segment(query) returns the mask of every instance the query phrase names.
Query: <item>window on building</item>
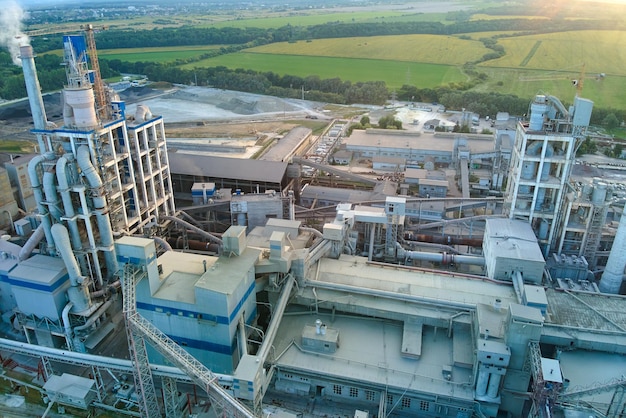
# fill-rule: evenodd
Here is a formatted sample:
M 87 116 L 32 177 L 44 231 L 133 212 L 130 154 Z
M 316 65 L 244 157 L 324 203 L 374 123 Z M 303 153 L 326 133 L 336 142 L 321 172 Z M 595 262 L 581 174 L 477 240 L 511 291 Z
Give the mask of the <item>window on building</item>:
M 340 385 L 333 385 L 333 390 L 334 394 L 341 395 L 342 393 L 342 386 Z
M 365 390 L 365 397 L 367 401 L 374 401 L 375 399 L 375 392 L 370 390 Z
M 401 403 L 401 407 L 404 408 L 410 408 L 411 404 L 411 398 L 405 397 L 403 397 Z
M 388 405 L 392 405 L 393 403 L 393 395 L 389 394 L 387 396 L 387 403 Z
M 349 396 L 352 397 L 357 397 L 359 396 L 359 392 L 358 388 L 352 387 L 350 387 Z
M 420 410 L 423 411 L 428 411 L 430 406 L 430 405 L 428 401 L 420 401 Z

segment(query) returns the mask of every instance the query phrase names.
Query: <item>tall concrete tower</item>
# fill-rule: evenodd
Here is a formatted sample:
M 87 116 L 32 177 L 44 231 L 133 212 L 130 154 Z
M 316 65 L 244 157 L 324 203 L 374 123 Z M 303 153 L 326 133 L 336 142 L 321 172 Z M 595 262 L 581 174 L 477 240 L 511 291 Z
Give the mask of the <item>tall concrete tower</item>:
M 90 69 L 88 63 L 97 61 L 93 33 L 90 26 L 86 36 L 65 36 L 63 40 L 67 83 L 62 92 L 64 106 L 62 121 L 48 122 L 40 90 L 32 48 L 26 44 L 20 49 L 25 79 L 40 153 L 28 162 L 28 173 L 36 207 L 32 221 L 39 225 L 16 256 L 12 258 L 11 291 L 15 297 L 11 304 L 3 307 L 13 312 L 28 342 L 77 351 L 85 351 L 96 346 L 115 328 L 110 312 L 116 310 L 116 299 L 111 297 L 111 289 L 120 285 L 121 267 L 118 263 L 114 239 L 134 234 L 163 216 L 171 216 L 175 212 L 163 119 L 141 106 L 134 115 L 126 115 L 124 103 L 106 91 L 95 66 Z
M 557 245 L 559 225 L 563 222 L 561 210 L 565 186 L 568 181 L 576 150 L 588 127 L 593 106 L 592 101 L 576 97 L 573 105 L 568 111 L 556 97 L 537 94 L 530 107 L 530 120 L 518 123 L 511 163 L 511 170 L 508 181 L 504 208 L 507 215 L 511 218 L 527 220 L 532 226 L 539 240 L 544 256 Z

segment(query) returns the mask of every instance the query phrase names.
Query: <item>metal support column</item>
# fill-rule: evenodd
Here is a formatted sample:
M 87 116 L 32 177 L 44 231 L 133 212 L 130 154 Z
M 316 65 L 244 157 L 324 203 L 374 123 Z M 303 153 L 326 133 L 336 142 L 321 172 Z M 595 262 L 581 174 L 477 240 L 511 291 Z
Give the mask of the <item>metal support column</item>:
M 176 380 L 172 378 L 166 377 L 162 377 L 162 384 L 164 400 L 164 406 L 166 418 L 177 418 L 181 415 L 178 410 L 179 400 L 177 385 Z

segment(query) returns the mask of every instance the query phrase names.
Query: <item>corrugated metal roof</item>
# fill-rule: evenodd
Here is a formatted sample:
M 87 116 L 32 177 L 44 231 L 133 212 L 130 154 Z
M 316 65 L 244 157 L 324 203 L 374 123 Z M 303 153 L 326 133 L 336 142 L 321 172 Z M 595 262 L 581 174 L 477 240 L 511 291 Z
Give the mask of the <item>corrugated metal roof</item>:
M 253 181 L 280 183 L 285 175 L 287 167 L 287 163 L 283 162 L 230 158 L 187 154 L 172 152 L 168 153 L 170 170 L 174 174 L 201 176 L 212 178 L 220 178 L 237 179 Z
M 279 141 L 270 148 L 260 159 L 266 161 L 282 161 L 289 158 L 284 158 L 292 155 L 293 151 L 300 147 L 303 141 L 304 141 L 311 136 L 312 132 L 311 128 L 301 127 L 296 127 L 288 133 Z

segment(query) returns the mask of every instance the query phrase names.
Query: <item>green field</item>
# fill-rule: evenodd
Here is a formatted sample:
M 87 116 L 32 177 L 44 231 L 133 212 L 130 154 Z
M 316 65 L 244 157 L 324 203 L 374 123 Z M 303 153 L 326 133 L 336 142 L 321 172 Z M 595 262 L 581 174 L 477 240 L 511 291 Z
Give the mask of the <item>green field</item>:
M 167 62 L 174 62 L 177 60 L 184 60 L 201 56 L 202 54 L 219 49 L 221 46 L 210 45 L 212 46 L 196 46 L 174 47 L 140 48 L 134 48 L 107 50 L 99 50 L 97 56 L 111 60 L 116 59 L 129 62 L 136 62 L 140 61 L 166 63 Z
M 403 61 L 452 65 L 461 65 L 490 51 L 480 42 L 472 40 L 464 40 L 450 36 L 428 35 L 404 35 L 402 36 L 383 36 L 328 39 L 317 39 L 310 42 L 301 41 L 296 43 L 275 43 L 249 49 L 245 52 L 267 54 L 304 55 L 309 56 L 354 58 L 399 61 Z
M 189 69 L 200 66 L 223 66 L 234 69 L 240 68 L 253 69 L 260 72 L 272 72 L 283 75 L 287 74 L 303 77 L 317 74 L 321 79 L 338 78 L 354 82 L 365 81 L 385 81 L 389 88 L 398 88 L 404 84 L 414 84 L 424 87 L 434 87 L 445 84 L 467 80 L 459 68 L 455 66 L 384 60 L 302 56 L 290 55 L 278 55 L 241 52 L 222 56 L 183 66 Z
M 522 71 L 515 69 L 509 69 L 486 67 L 480 70 L 486 73 L 489 77 L 487 82 L 471 90 L 483 92 L 496 92 L 506 94 L 512 94 L 522 97 L 532 97 L 539 92 L 548 93 L 560 98 L 565 102 L 571 103 L 577 91 L 570 80 L 579 78 L 581 72 L 534 73 L 540 80 L 525 81 L 525 79 L 533 77 L 532 72 Z M 599 107 L 626 108 L 626 98 L 623 93 L 626 83 L 626 77 L 609 75 L 602 79 L 598 79 L 592 74 L 587 74 L 584 81 L 582 96 L 594 101 Z
M 602 72 L 614 75 L 626 75 L 626 31 L 573 31 L 548 34 L 523 36 L 508 38 L 503 38 L 498 41 L 506 49 L 506 55 L 500 59 L 487 62 L 485 66 L 496 67 L 547 70 L 566 70 L 575 71 L 585 62 L 587 72 Z
M 396 19 L 401 19 L 406 18 L 406 13 L 391 11 L 378 11 L 374 12 L 362 11 L 350 13 L 346 12 L 342 13 L 320 13 L 292 12 L 287 15 L 260 17 L 239 18 L 230 20 L 217 20 L 210 23 L 211 26 L 218 27 L 231 27 L 240 28 L 253 27 L 266 29 L 283 27 L 287 25 L 298 26 L 307 26 L 318 25 L 333 22 L 353 23 L 358 22 L 394 21 Z M 433 21 L 433 17 L 428 14 L 428 21 Z M 412 14 L 413 18 L 418 15 Z

